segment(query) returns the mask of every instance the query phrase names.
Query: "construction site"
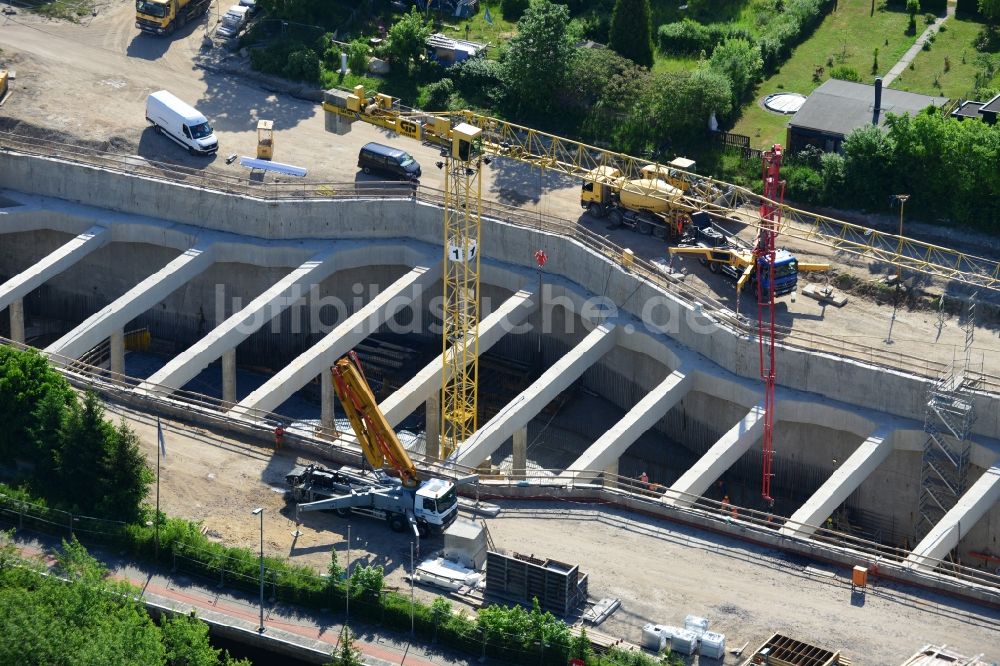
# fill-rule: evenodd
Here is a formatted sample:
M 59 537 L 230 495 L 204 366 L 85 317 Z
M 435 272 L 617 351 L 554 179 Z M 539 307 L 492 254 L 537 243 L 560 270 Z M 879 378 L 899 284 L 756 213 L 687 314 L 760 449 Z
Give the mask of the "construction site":
M 328 90 L 314 103 L 228 82 L 229 117 L 198 103 L 217 122 L 218 158 L 184 157 L 142 109 L 148 93 L 164 87 L 183 93 L 183 67 L 168 67 L 151 89 L 123 75 L 110 93 L 123 114 L 86 127 L 52 116 L 44 80 L 63 65 L 29 31 L 10 32 L 18 70 L 0 140 L 0 314 L 3 343 L 37 348 L 80 389 L 94 389 L 139 434 L 149 460 L 157 460 L 157 422 L 163 423 L 171 453 L 159 471 L 164 512 L 201 522 L 210 538 L 253 548 L 259 533 L 251 508 L 262 507 L 269 522 L 263 550 L 321 570 L 345 544 L 353 561 L 384 565 L 388 585 L 406 586 L 411 542 L 438 561 L 421 569 L 420 597 L 443 596 L 470 612 L 486 603 L 541 603 L 548 610 L 612 643 L 701 654 L 700 663 L 883 664 L 986 663 L 999 659 L 1000 611 L 1000 265 L 990 239 L 938 236 L 923 224 L 905 237 L 894 226 L 803 211 L 783 200 L 781 145 L 763 154 L 761 194 L 699 175 L 691 159 L 655 164 L 469 112 L 416 112 L 362 88 Z M 77 91 L 113 75 L 121 24 L 45 28 L 91 58 Z M 382 142 L 420 162 L 420 182 L 357 173 L 359 149 Z M 846 293 L 833 285 L 829 272 L 877 285 L 870 294 Z M 449 543 L 464 542 L 471 554 L 447 565 Z

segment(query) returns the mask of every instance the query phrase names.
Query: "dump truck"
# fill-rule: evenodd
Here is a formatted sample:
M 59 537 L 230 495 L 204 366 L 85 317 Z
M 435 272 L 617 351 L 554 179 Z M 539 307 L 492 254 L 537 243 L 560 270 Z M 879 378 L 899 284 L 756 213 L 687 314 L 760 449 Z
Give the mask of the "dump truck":
M 769 289 L 770 274 L 764 257 L 755 258 L 752 245 L 733 235 L 727 233 L 714 224 L 707 213 L 699 211 L 691 215 L 692 223 L 677 245 L 668 249 L 670 255 L 694 256 L 713 273 L 721 273 L 736 281 L 737 291 L 741 291 L 745 284 L 760 279 L 765 290 Z M 775 252 L 774 271 L 774 293 L 781 296 L 797 290 L 797 279 L 799 271 L 825 271 L 831 267 L 827 264 L 803 264 L 790 252 L 780 249 Z
M 210 0 L 136 0 L 136 16 L 135 27 L 148 34 L 157 35 L 169 35 L 192 20 L 207 13 L 211 5 Z
M 366 471 L 348 467 L 332 470 L 313 465 L 294 469 L 286 478 L 292 496 L 297 502 L 296 516 L 302 511 L 335 510 L 340 515 L 346 516 L 353 512 L 386 521 L 392 530 L 400 532 L 409 527 L 418 542 L 420 537 L 444 531 L 456 518 L 458 505 L 455 483 L 447 479 L 422 477 L 380 409 L 363 373 L 357 355 L 352 352 L 337 361 L 331 369 L 335 392 L 357 438 L 365 458 L 371 469 Z

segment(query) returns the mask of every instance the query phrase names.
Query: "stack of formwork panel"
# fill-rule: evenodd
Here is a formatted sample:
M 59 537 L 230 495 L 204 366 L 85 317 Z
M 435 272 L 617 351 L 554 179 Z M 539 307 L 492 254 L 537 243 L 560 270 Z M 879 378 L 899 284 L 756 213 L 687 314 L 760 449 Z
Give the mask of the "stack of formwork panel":
M 587 576 L 579 572 L 578 566 L 522 554 L 491 550 L 487 556 L 485 596 L 506 599 L 520 603 L 530 604 L 534 598 L 538 599 L 541 608 L 561 616 L 569 615 L 587 599 Z

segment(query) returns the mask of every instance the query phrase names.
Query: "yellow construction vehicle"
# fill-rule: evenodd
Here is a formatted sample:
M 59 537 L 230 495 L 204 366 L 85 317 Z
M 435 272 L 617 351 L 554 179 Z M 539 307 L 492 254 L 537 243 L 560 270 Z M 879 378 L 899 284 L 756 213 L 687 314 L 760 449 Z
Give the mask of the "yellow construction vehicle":
M 713 273 L 721 273 L 735 280 L 737 292 L 741 291 L 746 284 L 755 280 L 760 276 L 764 290 L 768 289 L 769 272 L 766 268 L 766 260 L 762 257 L 755 258 L 752 246 L 737 237 L 726 234 L 714 226 L 706 213 L 697 212 L 692 215 L 692 225 L 678 246 L 668 248 L 669 255 L 694 256 Z M 774 293 L 781 296 L 797 289 L 797 278 L 799 272 L 825 271 L 830 269 L 829 264 L 804 264 L 786 250 L 779 250 L 775 253 L 774 268 Z
M 9 74 L 7 69 L 0 69 L 0 106 L 6 101 L 6 97 L 9 89 Z
M 269 120 L 258 120 L 257 129 L 258 142 L 257 145 L 257 158 L 262 159 L 269 160 L 273 159 L 274 144 L 273 121 Z
M 690 222 L 689 208 L 682 203 L 684 191 L 657 176 L 666 176 L 666 170 L 655 166 L 645 167 L 640 178 L 627 180 L 618 169 L 608 166 L 601 166 L 591 170 L 581 188 L 581 206 L 593 216 L 599 218 L 608 218 L 614 226 L 623 226 L 645 234 L 653 234 L 659 237 L 679 238 Z
M 333 470 L 316 465 L 295 467 L 285 478 L 293 497 L 299 503 L 296 511 L 335 510 L 339 515 L 346 516 L 352 512 L 386 521 L 394 531 L 401 532 L 409 525 L 418 541 L 421 536 L 444 531 L 457 517 L 458 502 L 454 482 L 439 478 L 420 479 L 416 467 L 382 413 L 362 371 L 357 355 L 352 352 L 337 361 L 331 370 L 336 394 L 357 438 L 363 453 L 372 470 L 366 471 L 345 467 Z
M 211 5 L 210 0 L 136 0 L 136 14 L 135 27 L 148 34 L 159 35 L 169 35 L 192 20 L 207 13 Z

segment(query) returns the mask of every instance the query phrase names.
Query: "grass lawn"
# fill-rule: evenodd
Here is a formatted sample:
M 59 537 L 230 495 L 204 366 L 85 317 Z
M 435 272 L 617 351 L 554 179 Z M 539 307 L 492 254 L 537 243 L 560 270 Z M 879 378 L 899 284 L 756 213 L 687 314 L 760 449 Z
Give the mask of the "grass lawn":
M 916 39 L 904 33 L 909 19 L 904 12 L 876 11 L 873 17 L 869 16 L 871 0 L 840 0 L 838 9 L 827 16 L 810 38 L 795 49 L 790 59 L 783 64 L 778 72 L 765 81 L 756 89 L 754 101 L 745 107 L 733 130 L 737 133 L 750 136 L 753 147 L 765 148 L 776 142 L 784 144 L 786 135 L 785 128 L 789 117 L 764 110 L 759 101 L 763 96 L 780 91 L 795 92 L 807 95 L 828 78 L 830 66 L 847 65 L 855 68 L 861 76 L 863 82 L 872 83 L 875 77 L 872 73 L 873 51 L 878 47 L 878 73 L 883 74 L 889 71 Z M 824 70 L 819 81 L 814 81 L 814 74 L 819 66 Z M 918 21 L 918 31 L 925 27 Z
M 945 31 L 937 34 L 929 51 L 920 51 L 907 70 L 891 83 L 891 88 L 930 95 L 943 96 L 955 99 L 968 97 L 973 88 L 977 69 L 974 59 L 979 52 L 974 49 L 973 42 L 982 27 L 981 23 L 953 18 L 944 23 Z M 944 71 L 946 57 L 948 61 L 948 70 Z

